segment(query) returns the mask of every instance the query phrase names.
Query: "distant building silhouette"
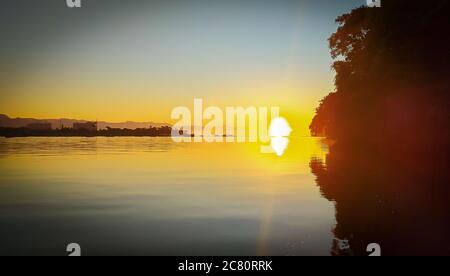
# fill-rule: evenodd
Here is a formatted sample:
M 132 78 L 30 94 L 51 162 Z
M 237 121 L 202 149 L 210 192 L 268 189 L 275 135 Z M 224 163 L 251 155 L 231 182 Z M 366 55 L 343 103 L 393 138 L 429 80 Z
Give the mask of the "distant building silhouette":
M 48 130 L 52 129 L 52 127 L 51 123 L 44 122 L 42 123 L 31 123 L 27 125 L 26 124 L 26 128 L 34 130 Z
M 97 131 L 98 127 L 98 126 L 97 122 L 86 122 L 84 123 L 74 123 L 73 125 L 73 129 L 76 130 L 84 130 L 93 131 Z

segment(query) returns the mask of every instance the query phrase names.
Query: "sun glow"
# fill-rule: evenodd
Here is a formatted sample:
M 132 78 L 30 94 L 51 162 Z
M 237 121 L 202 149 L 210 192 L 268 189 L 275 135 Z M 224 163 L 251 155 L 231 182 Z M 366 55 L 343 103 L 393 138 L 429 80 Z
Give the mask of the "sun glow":
M 292 131 L 292 130 L 287 121 L 287 120 L 281 117 L 280 117 L 273 119 L 270 126 L 269 131 L 271 139 L 271 146 L 277 155 L 278 156 L 282 156 L 287 148 L 289 143 L 289 141 L 288 137 Z

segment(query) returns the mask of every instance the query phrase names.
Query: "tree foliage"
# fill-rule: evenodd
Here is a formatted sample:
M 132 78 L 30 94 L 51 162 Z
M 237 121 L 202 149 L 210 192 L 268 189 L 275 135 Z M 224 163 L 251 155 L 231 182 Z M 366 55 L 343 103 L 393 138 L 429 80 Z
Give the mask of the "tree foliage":
M 328 40 L 334 62 L 332 66 L 336 73 L 335 82 L 336 90 L 323 99 L 310 126 L 311 133 L 342 141 L 368 139 L 382 142 L 389 137 L 407 138 L 413 136 L 420 141 L 434 135 L 448 135 L 447 127 L 450 117 L 449 105 L 450 73 L 450 1 L 442 0 L 427 1 L 409 0 L 383 0 L 381 8 L 360 7 L 335 19 L 338 25 L 337 31 Z

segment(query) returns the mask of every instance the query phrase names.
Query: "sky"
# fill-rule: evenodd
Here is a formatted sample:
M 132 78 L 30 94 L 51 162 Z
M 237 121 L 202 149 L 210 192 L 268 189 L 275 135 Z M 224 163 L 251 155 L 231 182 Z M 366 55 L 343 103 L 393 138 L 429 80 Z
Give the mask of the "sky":
M 0 34 L 2 38 L 0 45 L 0 113 L 11 117 L 60 118 L 112 121 L 150 121 L 171 123 L 170 111 L 177 106 L 193 107 L 194 98 L 202 98 L 206 106 L 269 106 L 278 106 L 299 135 L 307 135 L 307 127 L 321 98 L 333 90 L 333 74 L 327 39 L 336 29 L 335 17 L 365 4 L 365 0 L 185 0 L 160 1 L 138 0 L 82 0 L 83 7 L 79 9 L 67 9 L 65 0 L 0 0 Z

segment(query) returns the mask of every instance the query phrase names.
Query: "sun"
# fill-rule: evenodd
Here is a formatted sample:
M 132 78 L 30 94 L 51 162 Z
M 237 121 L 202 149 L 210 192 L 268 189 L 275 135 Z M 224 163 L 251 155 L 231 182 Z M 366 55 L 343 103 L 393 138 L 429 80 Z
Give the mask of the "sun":
M 288 138 L 292 130 L 287 120 L 281 117 L 276 117 L 278 118 L 273 119 L 270 126 L 269 131 L 269 132 L 271 139 L 271 146 L 277 155 L 277 156 L 281 157 L 284 153 L 287 148 L 289 143 L 289 139 Z
M 270 137 L 288 137 L 292 131 L 292 130 L 287 120 L 281 117 L 277 117 L 272 120 L 269 130 Z

